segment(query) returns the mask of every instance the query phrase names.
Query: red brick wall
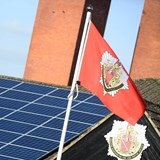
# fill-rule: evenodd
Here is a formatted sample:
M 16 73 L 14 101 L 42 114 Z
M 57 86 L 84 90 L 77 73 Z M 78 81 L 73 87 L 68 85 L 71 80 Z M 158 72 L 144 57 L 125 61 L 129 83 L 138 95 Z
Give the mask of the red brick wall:
M 39 0 L 39 4 L 33 32 L 27 61 L 24 75 L 24 79 L 26 79 L 43 82 L 62 85 L 67 85 L 69 78 L 73 60 L 76 43 L 83 10 L 84 6 L 85 0 L 45 0 Z M 159 62 L 160 58 L 160 0 L 145 0 L 144 9 L 141 22 L 139 35 L 137 40 L 137 44 L 136 48 L 131 69 L 131 75 L 132 79 L 151 78 L 160 78 L 160 70 L 159 72 L 160 64 Z
M 39 4 L 36 17 L 34 28 L 31 41 L 28 57 L 27 61 L 24 75 L 24 79 L 26 79 L 43 82 L 62 85 L 67 85 L 70 74 L 71 67 L 79 28 L 85 0 L 39 0 Z
M 145 2 L 142 19 L 141 21 L 140 30 L 134 57 L 133 62 L 131 69 L 131 75 L 132 79 L 151 78 L 160 78 L 160 0 L 145 0 Z

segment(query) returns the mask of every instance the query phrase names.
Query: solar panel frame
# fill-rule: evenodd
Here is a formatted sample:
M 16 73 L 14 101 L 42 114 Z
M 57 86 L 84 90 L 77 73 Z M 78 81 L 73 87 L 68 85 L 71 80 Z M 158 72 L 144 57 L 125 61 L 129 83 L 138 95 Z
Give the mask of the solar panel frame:
M 28 160 L 32 159 L 33 160 L 38 159 L 48 154 L 52 151 L 58 148 L 64 120 L 66 107 L 67 107 L 68 99 L 67 97 L 70 91 L 69 89 L 58 87 L 28 82 L 23 81 L 4 78 L 0 78 L 0 134 L 0 157 L 2 160 L 8 158 L 8 160 Z M 89 93 L 83 92 L 79 92 L 79 95 L 77 99 L 73 100 L 71 112 L 66 135 L 65 142 L 67 142 L 71 140 L 80 134 L 100 120 L 110 112 L 102 104 L 97 101 L 95 96 Z M 96 100 L 98 103 L 94 104 Z

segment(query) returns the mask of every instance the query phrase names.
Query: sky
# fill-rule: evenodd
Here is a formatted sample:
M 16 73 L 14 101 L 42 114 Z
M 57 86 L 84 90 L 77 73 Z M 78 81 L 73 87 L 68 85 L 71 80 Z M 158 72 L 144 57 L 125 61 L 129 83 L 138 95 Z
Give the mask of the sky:
M 23 76 L 25 66 L 29 48 L 32 33 L 36 14 L 36 12 L 38 5 L 38 0 L 0 0 L 0 75 L 10 76 L 15 77 L 22 78 Z
M 0 75 L 10 76 L 12 77 L 23 78 L 24 71 L 28 54 L 28 52 L 32 35 L 36 13 L 38 5 L 38 0 L 0 0 Z M 111 47 L 115 52 L 126 69 L 129 72 L 135 47 L 136 40 L 142 13 L 144 2 L 144 0 L 112 0 L 105 30 L 104 37 Z
M 104 37 L 116 54 L 124 66 L 128 73 L 130 72 L 131 65 L 134 52 L 137 38 L 137 36 L 139 29 L 141 18 L 144 5 L 144 0 L 112 0 L 112 2 L 110 8 L 106 26 L 105 30 Z

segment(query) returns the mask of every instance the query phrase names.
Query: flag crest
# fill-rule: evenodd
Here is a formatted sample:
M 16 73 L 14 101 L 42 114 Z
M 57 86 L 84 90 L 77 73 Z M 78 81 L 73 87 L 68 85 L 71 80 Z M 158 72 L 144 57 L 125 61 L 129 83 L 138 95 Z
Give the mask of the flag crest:
M 101 65 L 101 72 L 100 83 L 102 84 L 104 92 L 104 95 L 108 93 L 109 94 L 112 96 L 113 96 L 121 89 L 128 89 L 128 85 L 127 80 L 128 80 L 128 76 L 124 70 L 121 63 L 120 63 L 118 59 L 113 57 L 110 53 L 106 51 L 102 56 L 102 59 L 100 63 Z

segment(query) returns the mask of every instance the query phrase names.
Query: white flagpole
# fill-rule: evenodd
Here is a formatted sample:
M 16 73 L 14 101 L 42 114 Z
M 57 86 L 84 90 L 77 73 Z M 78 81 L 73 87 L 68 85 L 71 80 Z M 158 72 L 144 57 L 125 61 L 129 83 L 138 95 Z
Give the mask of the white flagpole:
M 64 143 L 67 129 L 69 118 L 70 113 L 73 99 L 74 94 L 74 90 L 76 85 L 79 74 L 83 55 L 84 51 L 84 46 L 86 43 L 86 36 L 88 32 L 88 29 L 89 23 L 91 19 L 91 12 L 92 8 L 90 7 L 86 8 L 88 9 L 86 16 L 86 18 L 83 32 L 81 42 L 79 51 L 78 56 L 78 57 L 75 70 L 73 79 L 70 93 L 68 97 L 69 98 L 64 121 L 63 128 L 60 141 L 59 148 L 57 155 L 57 160 L 61 160 L 63 148 Z

